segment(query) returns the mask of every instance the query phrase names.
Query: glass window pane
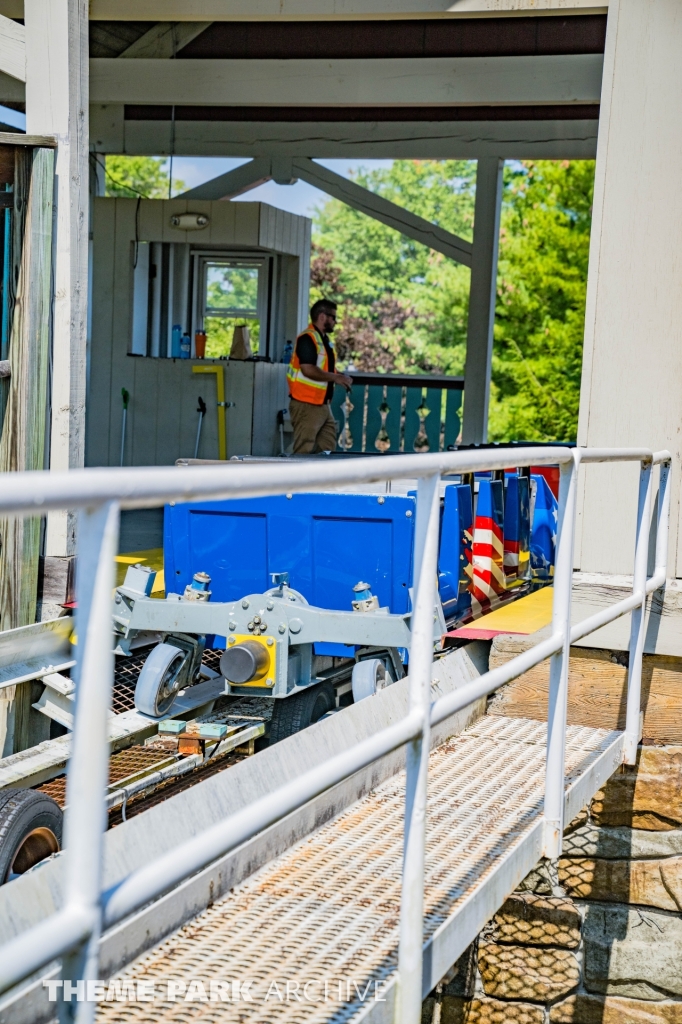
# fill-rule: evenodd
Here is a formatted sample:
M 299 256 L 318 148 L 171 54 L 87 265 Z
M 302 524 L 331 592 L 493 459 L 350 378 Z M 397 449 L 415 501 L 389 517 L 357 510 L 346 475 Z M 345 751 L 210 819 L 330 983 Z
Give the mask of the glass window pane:
M 206 313 L 257 317 L 258 283 L 259 268 L 255 266 L 233 266 L 216 263 L 206 263 Z
M 232 345 L 235 326 L 248 326 L 250 335 L 250 341 L 252 352 L 257 355 L 260 350 L 260 324 L 257 319 L 242 317 L 229 318 L 209 317 L 204 319 L 204 329 L 207 335 L 206 352 L 206 358 L 214 358 L 229 357 Z

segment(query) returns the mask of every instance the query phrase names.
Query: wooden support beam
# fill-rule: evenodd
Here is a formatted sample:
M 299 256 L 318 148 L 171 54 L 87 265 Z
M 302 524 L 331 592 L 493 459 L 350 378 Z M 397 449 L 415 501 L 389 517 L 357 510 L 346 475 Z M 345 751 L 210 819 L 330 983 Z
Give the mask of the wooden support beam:
M 471 266 L 471 243 L 439 227 L 307 158 L 296 159 L 260 157 L 187 192 L 176 198 L 206 200 L 228 199 L 247 191 L 270 179 L 283 183 L 289 183 L 299 178 L 359 211 L 464 265 Z
M 438 18 L 469 17 L 478 14 L 517 14 L 521 12 L 569 15 L 574 11 L 581 13 L 604 13 L 609 8 L 605 2 L 597 3 L 593 0 L 571 0 L 568 4 L 561 0 L 459 0 L 455 5 L 449 0 L 348 0 L 341 5 L 337 0 L 317 0 L 313 3 L 302 0 L 91 0 L 90 18 L 94 20 L 135 20 L 158 21 L 162 20 L 189 21 L 207 19 L 212 21 L 253 20 L 285 20 L 348 19 L 366 20 L 434 17 Z M 3 5 L 19 11 L 21 0 L 1 0 Z
M 471 243 L 439 227 L 401 207 L 379 196 L 309 159 L 296 157 L 292 162 L 293 174 L 357 210 L 397 230 L 406 236 L 466 266 L 471 266 L 472 252 Z
M 682 577 L 682 452 L 680 448 L 680 395 L 682 391 L 682 363 L 677 346 L 682 315 L 682 292 L 677 284 L 682 254 L 682 198 L 676 166 L 682 161 L 682 93 L 677 67 L 682 45 L 682 21 L 677 0 L 659 0 L 653 5 L 630 0 L 614 5 L 608 19 L 604 76 L 604 102 L 596 166 L 587 288 L 577 444 L 581 446 L 600 447 L 643 445 L 670 450 L 673 456 L 668 580 Z M 578 500 L 579 518 L 585 525 L 576 542 L 575 564 L 586 574 L 632 573 L 637 503 L 637 466 L 587 467 Z M 682 656 L 682 636 L 671 652 Z M 661 632 L 667 625 L 667 614 L 660 618 Z
M 119 55 L 119 58 L 142 58 L 169 59 L 174 57 L 185 46 L 198 36 L 210 26 L 211 22 L 167 22 L 160 22 L 154 26 Z
M 468 317 L 464 409 L 462 439 L 464 443 L 481 443 L 487 441 L 487 430 L 493 341 L 500 218 L 504 161 L 497 157 L 479 159 L 477 166 L 473 254 Z
M 52 411 L 50 450 L 50 469 L 64 470 L 83 467 L 84 460 L 88 270 L 89 182 L 88 125 L 88 0 L 26 0 L 27 77 L 26 94 L 27 133 L 32 134 L 54 134 L 58 144 L 56 161 L 57 207 L 55 249 L 51 399 Z M 48 516 L 46 555 L 50 557 L 67 557 L 75 554 L 75 517 L 59 511 Z
M 217 105 L 275 107 L 380 107 L 407 108 L 477 106 L 595 105 L 599 103 L 603 57 L 599 54 L 503 57 L 271 60 L 182 59 L 160 61 L 154 58 L 139 58 L 122 62 L 120 58 L 93 58 L 90 62 L 90 91 L 95 105 L 181 105 L 213 107 Z M 0 101 L 20 102 L 25 97 L 22 82 L 0 72 Z M 424 127 L 415 128 L 417 140 Z M 344 130 L 334 126 L 336 135 Z
M 204 200 L 208 201 L 229 200 L 262 184 L 272 178 L 272 160 L 268 157 L 258 157 L 248 162 L 175 197 L 190 200 Z
M 502 121 L 474 119 L 470 121 L 410 120 L 387 122 L 319 121 L 206 120 L 171 120 L 125 119 L 123 105 L 97 105 L 90 108 L 91 147 L 95 152 L 146 155 L 174 154 L 184 156 L 216 156 L 253 158 L 262 153 L 265 131 L 269 153 L 290 157 L 314 155 L 315 159 L 477 159 L 488 156 L 499 156 L 508 159 L 594 159 L 596 152 L 598 119 L 562 119 Z
M 0 103 L 6 104 L 21 103 L 25 102 L 25 83 L 1 71 L 0 72 Z
M 90 88 L 93 103 L 286 106 L 401 106 L 529 104 L 592 104 L 600 101 L 603 54 L 588 54 L 482 57 L 456 57 L 280 60 L 268 59 L 189 59 L 162 61 L 146 58 L 126 63 L 117 58 L 92 58 Z
M 56 138 L 52 135 L 29 135 L 21 133 L 4 132 L 0 132 L 0 145 L 23 146 L 31 147 L 52 148 L 56 149 L 57 145 Z
M 0 15 L 0 71 L 24 83 L 26 79 L 26 60 L 25 27 L 17 22 Z

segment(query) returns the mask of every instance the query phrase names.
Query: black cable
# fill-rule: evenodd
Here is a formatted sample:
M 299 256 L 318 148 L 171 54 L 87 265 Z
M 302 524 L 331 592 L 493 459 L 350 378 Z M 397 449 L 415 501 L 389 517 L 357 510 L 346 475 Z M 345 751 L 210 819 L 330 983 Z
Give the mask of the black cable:
M 96 154 L 95 159 L 103 169 L 106 176 L 111 182 L 119 187 L 135 193 L 135 195 L 143 199 L 148 199 L 149 197 L 132 186 L 122 182 L 112 176 L 106 167 L 106 162 L 101 162 Z
M 172 186 L 173 164 L 175 140 L 175 105 L 172 105 L 171 128 L 170 162 L 169 165 L 169 180 L 168 199 L 172 199 Z
M 135 220 L 134 256 L 133 268 L 137 268 L 139 245 L 139 215 L 141 199 L 143 197 L 138 196 L 136 205 Z

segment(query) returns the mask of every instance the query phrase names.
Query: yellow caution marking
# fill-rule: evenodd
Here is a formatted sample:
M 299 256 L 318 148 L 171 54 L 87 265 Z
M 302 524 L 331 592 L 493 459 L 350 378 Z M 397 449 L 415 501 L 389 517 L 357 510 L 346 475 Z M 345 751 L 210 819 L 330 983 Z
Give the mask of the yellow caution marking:
M 163 554 L 163 548 L 157 548 L 115 555 L 116 571 L 116 586 L 122 586 L 127 569 L 132 564 L 142 563 L 157 571 L 156 579 L 152 588 L 152 596 L 165 597 L 165 588 Z
M 503 632 L 526 634 L 531 634 L 551 623 L 552 617 L 553 595 L 553 586 L 547 586 L 537 591 L 497 609 L 471 624 L 472 628 L 496 630 Z

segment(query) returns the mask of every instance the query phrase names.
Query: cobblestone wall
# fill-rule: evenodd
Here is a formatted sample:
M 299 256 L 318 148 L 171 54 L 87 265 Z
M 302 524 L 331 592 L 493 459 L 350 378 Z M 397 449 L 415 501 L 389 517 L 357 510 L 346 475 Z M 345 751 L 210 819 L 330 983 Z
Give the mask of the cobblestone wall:
M 559 866 L 540 865 L 511 897 L 424 1004 L 422 1024 L 682 1024 L 682 746 L 644 746 L 635 768 L 623 766 L 567 830 Z

